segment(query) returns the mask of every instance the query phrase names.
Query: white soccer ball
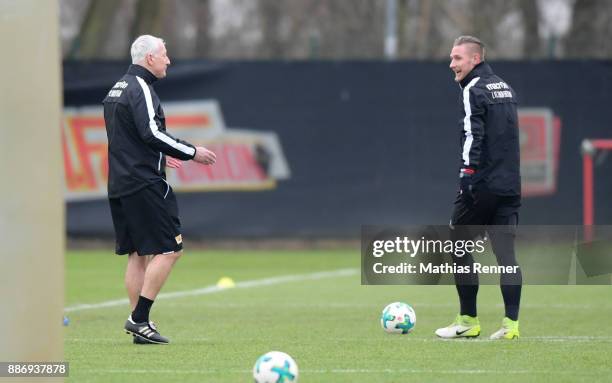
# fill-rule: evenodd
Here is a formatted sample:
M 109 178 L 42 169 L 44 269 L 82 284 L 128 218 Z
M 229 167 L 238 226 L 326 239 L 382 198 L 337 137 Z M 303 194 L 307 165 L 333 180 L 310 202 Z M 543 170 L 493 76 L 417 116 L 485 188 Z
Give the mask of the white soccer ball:
M 386 306 L 382 312 L 381 319 L 381 325 L 385 332 L 395 334 L 407 334 L 412 331 L 416 323 L 416 314 L 413 308 L 408 304 L 400 302 L 395 302 Z
M 291 356 L 285 353 L 277 351 L 271 351 L 259 357 L 253 368 L 253 376 L 256 383 L 294 383 L 298 381 L 298 366 Z

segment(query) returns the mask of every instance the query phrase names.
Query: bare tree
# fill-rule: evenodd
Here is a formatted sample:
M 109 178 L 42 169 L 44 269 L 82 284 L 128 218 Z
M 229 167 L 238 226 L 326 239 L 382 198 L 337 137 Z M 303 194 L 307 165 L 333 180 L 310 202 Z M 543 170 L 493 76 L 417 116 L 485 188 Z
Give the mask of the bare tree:
M 136 7 L 136 16 L 132 26 L 130 40 L 132 41 L 137 37 L 144 34 L 161 35 L 162 29 L 162 19 L 164 12 L 163 6 L 167 5 L 167 3 L 160 0 L 138 0 Z
M 415 48 L 416 58 L 424 58 L 430 55 L 430 47 L 429 36 L 431 32 L 436 26 L 432 26 L 432 6 L 433 8 L 432 0 L 421 0 L 418 15 L 418 26 L 415 42 Z
M 583 58 L 587 57 L 598 58 L 610 57 L 612 53 L 612 48 L 610 42 L 612 35 L 612 5 L 609 1 L 603 0 L 577 0 L 574 4 L 571 30 L 566 41 L 566 53 L 568 57 L 574 57 Z
M 445 40 L 449 40 L 442 31 L 441 25 L 444 21 L 440 16 L 442 13 L 440 8 L 444 6 L 443 2 L 432 0 L 421 0 L 418 12 L 418 21 L 414 44 L 414 57 L 421 59 L 432 58 L 437 58 L 444 54 L 446 58 L 448 45 L 449 44 L 445 44 Z
M 402 57 L 406 56 L 407 52 L 407 44 L 406 27 L 408 16 L 408 0 L 398 0 L 397 21 L 397 38 L 398 40 L 397 45 L 398 57 Z
M 286 48 L 283 39 L 281 28 L 283 20 L 283 2 L 275 0 L 259 0 L 257 9 L 259 18 L 262 37 L 260 43 L 259 55 L 263 58 L 284 58 Z
M 81 25 L 79 34 L 74 40 L 68 56 L 79 58 L 92 58 L 100 56 L 100 47 L 104 45 L 110 28 L 110 24 L 107 20 L 112 20 L 118 7 L 120 0 L 92 0 Z
M 213 20 L 210 0 L 184 0 L 180 1 L 166 0 L 162 0 L 161 29 L 159 33 L 161 37 L 165 40 L 171 57 L 178 58 L 201 58 L 212 56 L 213 42 L 211 35 L 211 27 Z
M 494 56 L 498 54 L 497 43 L 498 37 L 497 28 L 501 18 L 503 17 L 504 11 L 507 11 L 509 2 L 499 1 L 493 1 L 471 0 L 469 6 L 471 18 L 471 29 L 468 33 L 477 36 L 487 43 L 489 53 Z
M 528 58 L 533 58 L 541 56 L 541 41 L 539 35 L 539 11 L 536 0 L 520 0 L 519 3 L 524 29 L 523 48 L 523 57 Z
M 61 0 L 62 23 L 73 21 L 71 25 L 62 28 L 62 37 L 67 57 L 86 58 L 126 58 L 130 41 L 141 34 L 156 34 L 166 39 L 172 57 L 181 58 L 205 57 L 243 59 L 383 59 L 384 53 L 385 0 L 94 0 Z M 553 43 L 560 37 L 568 57 L 601 58 L 612 57 L 612 0 L 564 0 L 563 5 L 567 21 L 572 8 L 571 30 L 567 32 L 569 21 L 561 28 L 551 17 L 551 7 L 559 8 L 559 3 L 552 0 L 398 0 L 398 57 L 413 59 L 446 59 L 453 39 L 461 34 L 472 34 L 481 38 L 487 45 L 488 58 L 537 58 L 543 55 L 543 37 Z M 553 23 L 555 27 L 554 41 L 549 32 Z
M 213 47 L 213 41 L 211 37 L 211 27 L 213 20 L 213 16 L 211 8 L 211 0 L 195 0 L 194 9 L 194 14 L 196 19 L 195 26 L 195 48 L 194 57 L 207 57 L 211 54 Z
M 384 2 L 367 0 L 337 0 L 335 1 L 321 2 L 318 11 L 320 17 L 316 25 L 321 36 L 321 56 L 325 58 L 368 58 L 383 57 L 384 21 Z

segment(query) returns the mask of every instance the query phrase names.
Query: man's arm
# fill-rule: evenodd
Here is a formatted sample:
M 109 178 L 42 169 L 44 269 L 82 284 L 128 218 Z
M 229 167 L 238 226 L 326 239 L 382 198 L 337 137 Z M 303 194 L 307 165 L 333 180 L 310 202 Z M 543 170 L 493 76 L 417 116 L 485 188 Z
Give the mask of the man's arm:
M 142 79 L 138 78 L 138 84 L 129 97 L 129 101 L 134 115 L 134 119 L 138 133 L 145 143 L 155 149 L 165 154 L 181 160 L 192 160 L 196 155 L 196 147 L 182 140 L 175 138 L 167 132 L 159 130 L 160 121 L 156 117 L 150 90 L 147 84 Z
M 464 88 L 463 93 L 463 103 L 465 115 L 463 122 L 463 133 L 465 138 L 462 155 L 464 169 L 469 169 L 473 172 L 477 170 L 480 165 L 481 156 L 485 131 L 485 106 L 471 87 L 477 82 L 473 82 Z

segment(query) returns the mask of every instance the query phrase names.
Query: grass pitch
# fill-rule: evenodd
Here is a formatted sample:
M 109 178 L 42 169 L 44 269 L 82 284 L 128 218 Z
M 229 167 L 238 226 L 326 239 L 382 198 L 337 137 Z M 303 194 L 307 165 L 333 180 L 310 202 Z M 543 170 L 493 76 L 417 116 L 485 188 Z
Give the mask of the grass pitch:
M 121 328 L 130 311 L 127 304 L 116 300 L 124 298 L 123 275 L 126 259 L 107 251 L 69 252 L 67 256 L 67 313 L 71 322 L 65 329 L 65 360 L 70 362 L 70 382 L 252 382 L 251 369 L 258 356 L 270 350 L 279 350 L 291 354 L 299 365 L 299 382 L 490 382 L 608 382 L 612 376 L 612 286 L 524 286 L 521 316 L 521 339 L 513 342 L 487 341 L 488 335 L 497 329 L 504 314 L 499 289 L 494 286 L 480 286 L 479 315 L 483 332 L 478 340 L 441 341 L 433 333 L 434 329 L 449 324 L 459 309 L 454 286 L 360 286 L 359 251 L 187 251 L 176 266 L 162 293 L 171 294 L 157 300 L 151 314 L 161 333 L 172 340 L 169 346 L 134 345 Z M 394 300 L 412 304 L 418 316 L 415 331 L 408 335 L 388 335 L 380 328 L 379 317 L 383 307 Z M 224 275 L 239 283 L 236 288 L 219 291 L 211 287 Z

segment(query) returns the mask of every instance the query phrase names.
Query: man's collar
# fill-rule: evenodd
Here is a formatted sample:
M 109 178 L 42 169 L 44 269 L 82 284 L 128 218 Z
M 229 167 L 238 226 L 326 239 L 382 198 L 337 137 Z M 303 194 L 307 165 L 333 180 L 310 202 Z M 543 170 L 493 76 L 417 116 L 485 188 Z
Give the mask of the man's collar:
M 140 77 L 149 85 L 157 81 L 157 77 L 148 70 L 142 66 L 137 64 L 133 64 L 129 66 L 127 73 L 133 75 Z
M 461 88 L 464 88 L 470 81 L 476 77 L 481 77 L 484 75 L 489 75 L 493 74 L 491 67 L 485 62 L 481 62 L 474 67 L 460 82 Z

